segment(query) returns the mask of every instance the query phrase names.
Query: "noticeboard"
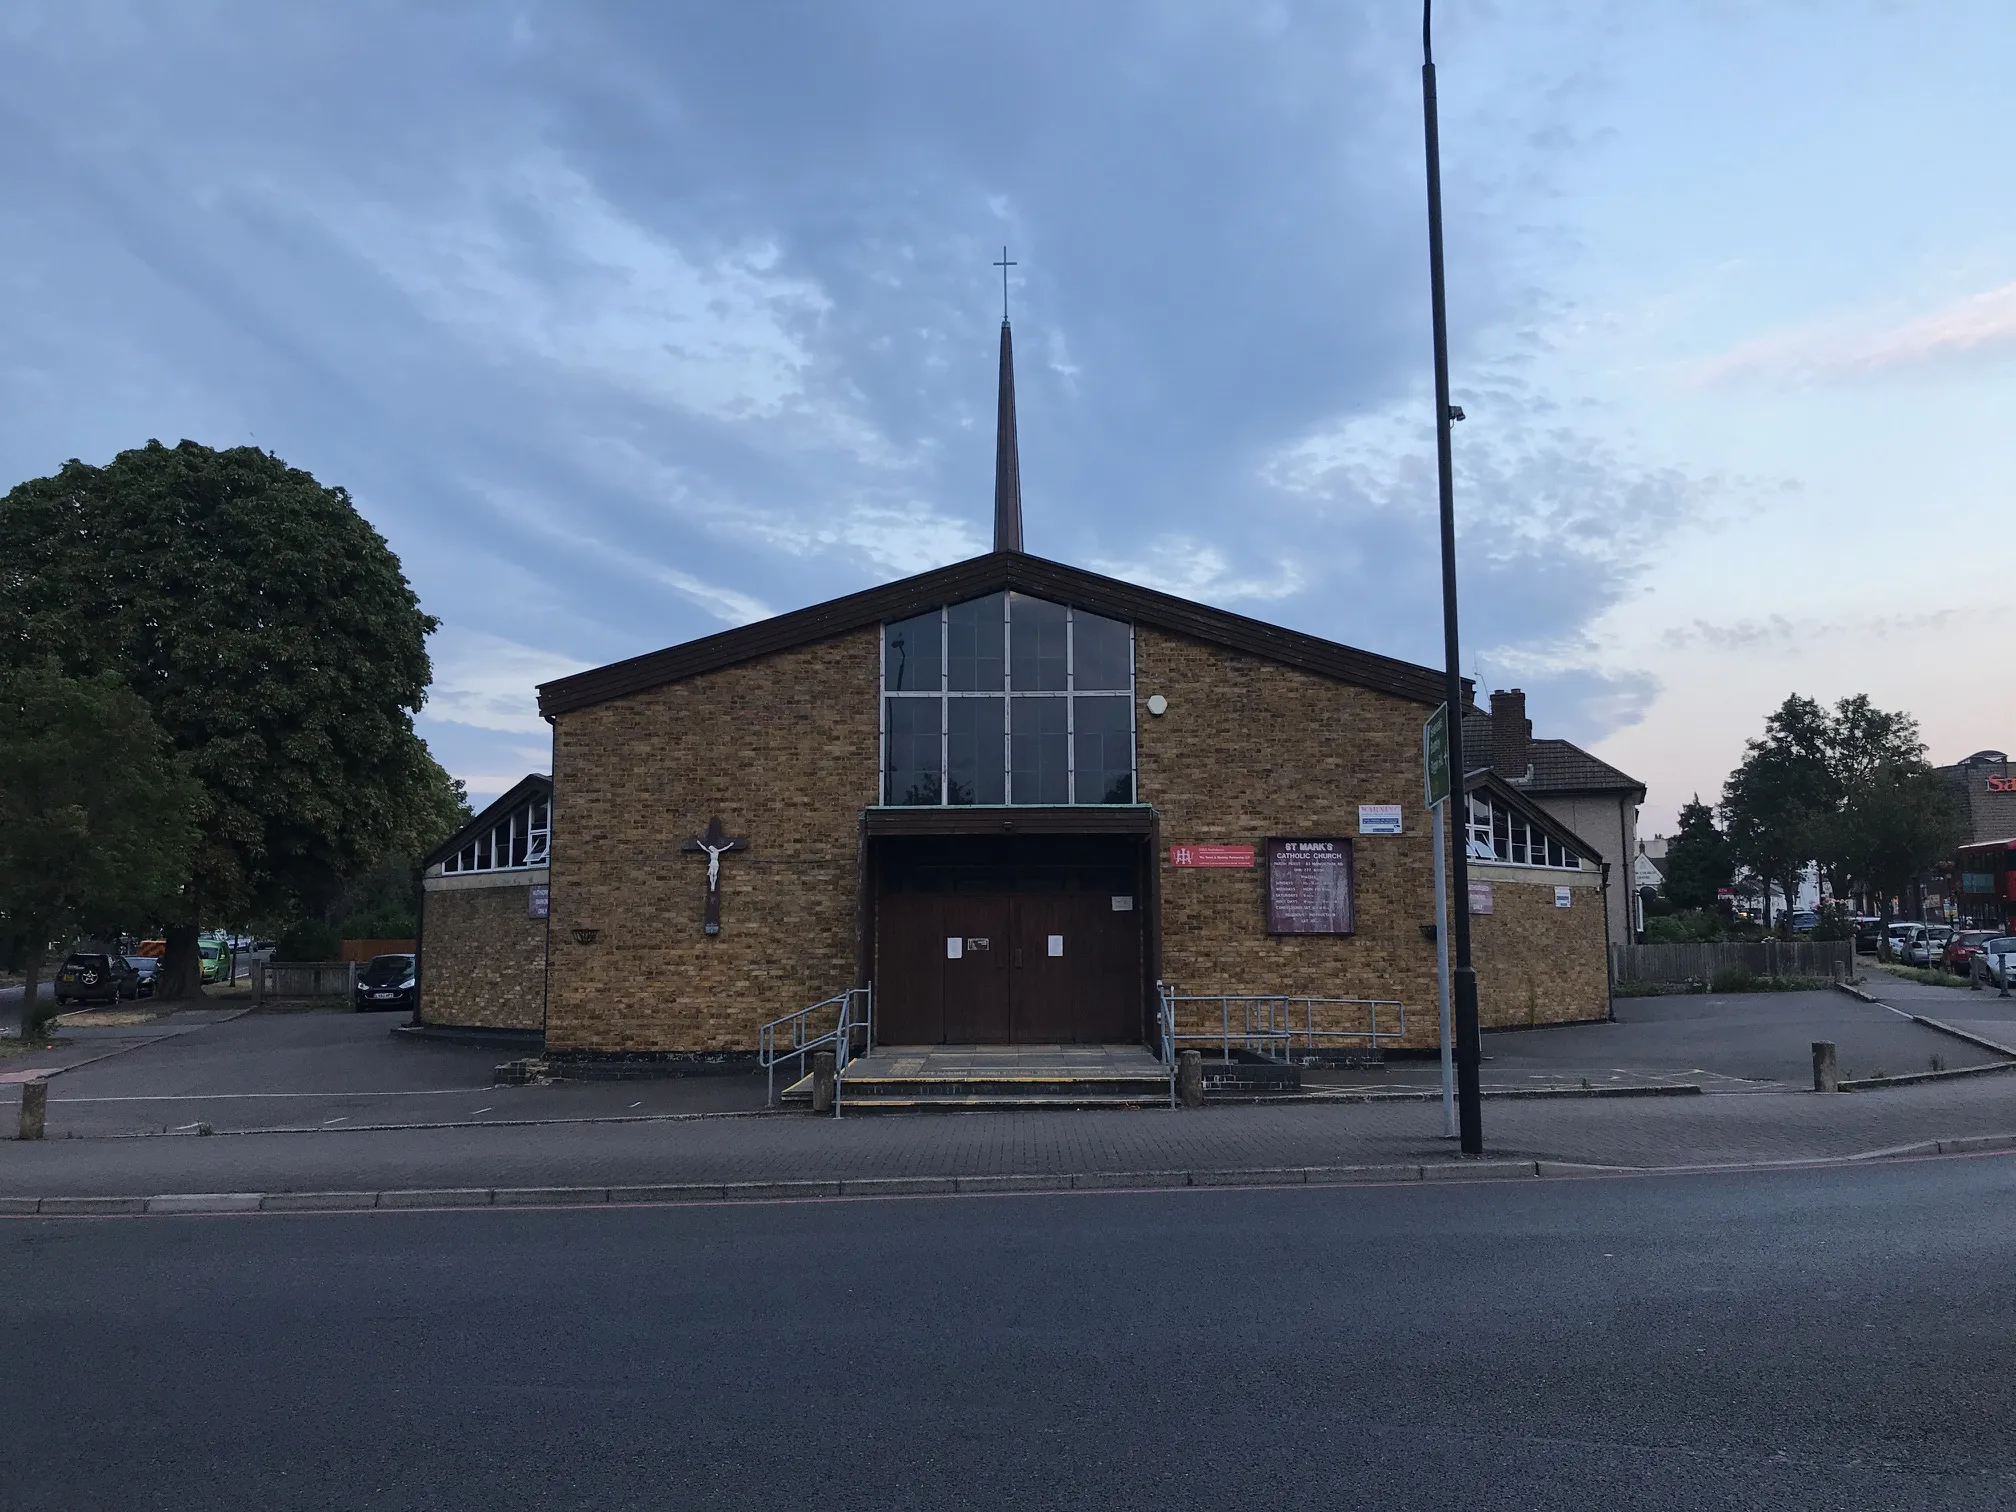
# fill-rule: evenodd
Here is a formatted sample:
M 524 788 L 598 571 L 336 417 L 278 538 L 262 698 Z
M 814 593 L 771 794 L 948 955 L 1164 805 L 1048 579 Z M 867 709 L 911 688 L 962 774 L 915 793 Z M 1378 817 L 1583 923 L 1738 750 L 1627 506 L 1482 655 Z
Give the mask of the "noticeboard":
M 1355 933 L 1352 841 L 1340 838 L 1269 838 L 1266 842 L 1267 878 L 1267 930 L 1272 935 L 1347 935 Z

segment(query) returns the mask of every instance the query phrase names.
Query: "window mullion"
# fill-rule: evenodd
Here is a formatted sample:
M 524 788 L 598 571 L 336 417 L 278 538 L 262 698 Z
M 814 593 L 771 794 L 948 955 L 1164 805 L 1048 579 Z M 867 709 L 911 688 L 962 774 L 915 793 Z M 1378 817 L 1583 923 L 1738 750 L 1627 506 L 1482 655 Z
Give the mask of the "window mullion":
M 938 701 L 940 712 L 940 806 L 949 805 L 949 700 L 947 694 L 949 687 L 949 608 L 940 608 L 941 645 L 940 650 L 940 687 Z

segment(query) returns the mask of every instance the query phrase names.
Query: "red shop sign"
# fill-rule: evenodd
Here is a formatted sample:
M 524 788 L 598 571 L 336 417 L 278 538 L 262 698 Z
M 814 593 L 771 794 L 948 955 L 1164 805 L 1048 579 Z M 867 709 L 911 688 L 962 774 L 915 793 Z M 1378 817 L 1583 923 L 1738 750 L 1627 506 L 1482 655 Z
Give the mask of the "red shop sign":
M 1180 868 L 1251 868 L 1255 866 L 1256 848 L 1250 845 L 1179 845 L 1170 847 L 1170 865 Z

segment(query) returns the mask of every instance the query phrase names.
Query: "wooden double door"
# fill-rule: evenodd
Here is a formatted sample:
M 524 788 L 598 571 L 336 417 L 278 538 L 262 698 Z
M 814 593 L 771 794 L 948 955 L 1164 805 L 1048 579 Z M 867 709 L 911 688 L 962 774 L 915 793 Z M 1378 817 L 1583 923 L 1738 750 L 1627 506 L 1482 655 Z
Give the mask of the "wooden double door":
M 1079 878 L 1093 886 L 961 891 L 894 891 L 878 897 L 876 924 L 876 1038 L 884 1044 L 1113 1043 L 1140 1041 L 1144 998 L 1143 911 L 1130 871 Z

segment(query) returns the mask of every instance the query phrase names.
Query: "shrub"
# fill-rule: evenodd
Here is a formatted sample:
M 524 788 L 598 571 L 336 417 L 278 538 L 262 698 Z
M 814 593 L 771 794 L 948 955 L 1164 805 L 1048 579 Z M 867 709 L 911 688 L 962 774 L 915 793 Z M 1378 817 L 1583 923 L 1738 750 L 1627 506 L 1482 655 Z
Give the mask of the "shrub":
M 1755 990 L 1757 986 L 1757 977 L 1745 966 L 1737 964 L 1720 968 L 1714 974 L 1711 981 L 1711 990 L 1720 993 L 1737 993 Z
M 285 931 L 276 942 L 274 958 L 279 961 L 332 961 L 338 958 L 340 951 L 340 934 L 334 927 L 322 921 L 310 919 L 296 922 Z

